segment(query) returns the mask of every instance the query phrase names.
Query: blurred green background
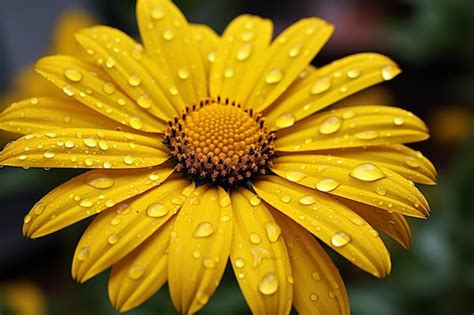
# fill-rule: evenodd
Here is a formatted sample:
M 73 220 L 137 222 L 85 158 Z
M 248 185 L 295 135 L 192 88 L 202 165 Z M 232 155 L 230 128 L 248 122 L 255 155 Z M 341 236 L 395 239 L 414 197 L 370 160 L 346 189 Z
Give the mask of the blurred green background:
M 439 186 L 422 188 L 432 206 L 432 216 L 426 221 L 410 219 L 413 229 L 412 248 L 407 251 L 388 239 L 387 244 L 392 254 L 393 271 L 387 279 L 379 280 L 360 271 L 339 257 L 334 257 L 348 288 L 353 314 L 386 315 L 409 314 L 474 314 L 474 135 L 473 131 L 474 85 L 474 1 L 470 0 L 339 0 L 272 1 L 216 0 L 176 0 L 190 21 L 207 24 L 220 33 L 232 18 L 241 13 L 252 13 L 272 19 L 277 33 L 300 17 L 319 16 L 336 25 L 335 34 L 314 62 L 318 66 L 352 53 L 367 51 L 376 51 L 389 55 L 399 63 L 404 72 L 397 79 L 352 97 L 349 101 L 367 104 L 393 104 L 414 112 L 426 121 L 432 132 L 431 140 L 413 145 L 433 161 L 439 172 Z M 51 189 L 77 173 L 65 170 L 28 170 L 4 168 L 0 170 L 0 314 L 115 314 L 107 298 L 107 272 L 83 285 L 77 284 L 71 279 L 69 269 L 75 245 L 88 222 L 84 222 L 42 239 L 31 241 L 21 236 L 22 219 L 32 205 Z M 70 8 L 80 8 L 93 15 L 103 24 L 111 25 L 136 35 L 134 0 L 30 0 L 2 1 L 0 7 L 0 83 L 2 107 L 15 95 L 14 79 L 21 70 L 46 53 L 51 46 L 51 38 L 58 18 Z M 220 287 L 201 314 L 249 314 L 248 308 L 229 269 Z M 130 314 L 175 314 L 166 287 L 158 295 Z M 23 308 L 23 313 L 16 311 L 17 307 Z

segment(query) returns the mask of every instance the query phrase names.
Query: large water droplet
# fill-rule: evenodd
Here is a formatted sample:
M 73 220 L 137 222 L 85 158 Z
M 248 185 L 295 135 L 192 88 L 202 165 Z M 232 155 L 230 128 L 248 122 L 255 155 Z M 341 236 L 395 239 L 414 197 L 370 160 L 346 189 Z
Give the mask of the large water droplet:
M 341 231 L 336 233 L 331 237 L 331 244 L 334 246 L 339 248 L 344 246 L 348 244 L 352 240 L 350 236 L 344 232 Z
M 382 78 L 385 80 L 389 80 L 395 77 L 398 73 L 399 72 L 398 69 L 390 65 L 389 65 L 382 67 L 381 72 Z
M 264 275 L 259 284 L 258 288 L 261 293 L 265 295 L 271 295 L 275 293 L 277 291 L 278 287 L 278 280 L 274 273 L 266 273 L 268 274 Z
M 238 258 L 234 261 L 234 265 L 238 268 L 243 268 L 245 265 L 245 260 L 242 258 Z
M 151 108 L 152 104 L 152 100 L 151 99 L 147 94 L 143 94 L 137 98 L 137 102 L 139 106 L 145 109 L 147 109 Z
M 252 244 L 259 244 L 261 242 L 261 238 L 259 234 L 255 233 L 250 233 L 249 238 L 249 239 Z
M 236 55 L 236 59 L 240 61 L 243 61 L 249 58 L 252 52 L 252 44 L 250 43 L 243 45 L 238 51 Z
M 91 138 L 85 138 L 84 140 L 83 138 L 83 143 L 88 147 L 92 148 L 96 147 L 98 143 L 97 142 L 95 139 Z
M 143 128 L 143 122 L 140 117 L 136 116 L 129 118 L 129 123 L 132 128 L 139 130 Z
M 127 155 L 123 157 L 123 162 L 127 165 L 132 165 L 134 163 L 134 159 L 131 155 Z
M 89 247 L 83 247 L 81 248 L 80 248 L 77 255 L 77 259 L 80 261 L 84 261 L 89 257 L 90 251 Z
M 201 222 L 197 227 L 193 235 L 194 237 L 201 238 L 207 237 L 213 234 L 214 233 L 214 229 L 213 225 L 209 222 Z
M 315 184 L 315 188 L 323 192 L 329 192 L 337 188 L 340 184 L 337 180 L 330 178 L 326 178 L 319 181 L 319 182 Z
M 319 128 L 319 132 L 326 135 L 328 134 L 332 134 L 336 132 L 341 128 L 342 124 L 342 119 L 336 116 L 331 116 L 324 120 L 321 124 Z
M 256 206 L 260 204 L 261 203 L 261 199 L 256 195 L 254 195 L 249 199 L 249 203 L 253 206 Z
M 171 29 L 166 29 L 163 33 L 163 38 L 167 41 L 171 41 L 174 37 L 175 35 L 173 30 Z
M 290 171 L 285 174 L 285 175 L 287 179 L 293 182 L 298 182 L 308 176 L 304 173 L 297 171 Z
M 399 116 L 398 116 L 394 118 L 393 122 L 396 126 L 400 126 L 404 124 L 405 121 L 403 117 Z
M 131 75 L 128 80 L 129 85 L 133 87 L 139 86 L 141 83 L 141 76 L 140 78 L 139 74 L 135 73 L 136 74 Z
M 412 157 L 408 156 L 407 155 L 404 159 L 405 164 L 412 168 L 416 168 L 420 167 L 420 165 L 419 161 Z
M 145 267 L 141 265 L 134 265 L 129 268 L 128 275 L 131 279 L 136 280 L 141 279 L 139 278 L 143 277 L 145 271 Z
M 107 176 L 99 173 L 95 173 L 97 174 L 92 174 L 88 177 L 87 184 L 95 188 L 100 189 L 106 189 L 111 188 L 114 184 L 114 180 Z
M 268 84 L 274 84 L 280 82 L 283 78 L 283 71 L 279 68 L 274 68 L 270 70 L 265 77 L 265 82 Z
M 275 123 L 275 125 L 279 128 L 284 128 L 292 126 L 296 121 L 296 120 L 295 116 L 291 113 L 285 113 L 278 117 L 278 118 Z
M 108 95 L 112 95 L 115 91 L 115 87 L 113 83 L 109 82 L 103 85 L 103 89 L 104 93 Z
M 162 8 L 160 7 L 156 7 L 151 11 L 151 15 L 152 19 L 157 20 L 159 20 L 163 18 L 164 16 L 164 12 Z
M 357 78 L 358 77 L 359 77 L 361 72 L 360 71 L 358 68 L 354 68 L 350 69 L 347 73 L 347 77 L 353 79 Z
M 159 203 L 152 203 L 147 207 L 146 214 L 150 217 L 155 218 L 159 218 L 164 216 L 168 214 L 169 211 L 163 204 Z
M 299 199 L 299 203 L 303 204 L 304 205 L 311 205 L 315 203 L 316 203 L 316 198 L 314 196 L 308 195 L 304 195 Z
M 178 77 L 183 80 L 184 80 L 188 79 L 190 75 L 190 71 L 188 67 L 185 66 L 181 68 L 178 71 Z
M 331 79 L 328 77 L 324 77 L 315 82 L 312 86 L 310 90 L 310 92 L 312 95 L 316 95 L 324 92 L 328 90 L 331 86 Z
M 277 224 L 270 222 L 266 222 L 268 223 L 265 223 L 264 227 L 267 237 L 270 242 L 276 242 L 279 238 L 281 234 L 281 230 L 279 226 Z
M 67 68 L 64 70 L 64 74 L 67 79 L 73 82 L 79 82 L 83 79 L 83 75 L 78 69 L 72 68 Z
M 385 176 L 381 169 L 376 166 L 376 165 L 369 163 L 363 163 L 358 165 L 349 173 L 352 177 L 360 180 L 369 182 L 379 180 L 385 177 Z
M 379 135 L 377 131 L 371 130 L 366 130 L 368 131 L 363 131 L 355 134 L 354 136 L 356 139 L 365 140 L 373 140 L 377 138 L 378 138 Z
M 55 157 L 55 153 L 52 151 L 48 150 L 44 152 L 43 155 L 46 159 L 51 159 Z
M 119 239 L 117 234 L 115 233 L 108 235 L 107 241 L 110 245 L 114 245 L 118 242 L 118 238 Z
M 288 53 L 289 57 L 295 57 L 299 55 L 303 46 L 301 43 L 296 43 L 298 44 L 293 45 L 290 49 Z

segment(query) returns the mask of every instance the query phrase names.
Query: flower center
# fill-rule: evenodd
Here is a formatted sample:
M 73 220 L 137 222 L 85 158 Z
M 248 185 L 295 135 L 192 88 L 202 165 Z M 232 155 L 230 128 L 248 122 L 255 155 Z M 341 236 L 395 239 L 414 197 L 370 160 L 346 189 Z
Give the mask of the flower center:
M 217 100 L 207 99 L 199 103 L 186 108 L 180 118 L 176 118 L 169 122 L 169 127 L 165 134 L 165 141 L 170 148 L 171 155 L 177 162 L 177 171 L 185 173 L 187 177 L 199 183 L 211 182 L 224 186 L 238 186 L 246 182 L 254 175 L 267 173 L 274 155 L 274 148 L 273 144 L 274 136 L 265 126 L 264 120 L 261 114 L 256 114 L 251 110 L 242 110 L 239 105 L 226 101 L 222 103 L 219 98 Z

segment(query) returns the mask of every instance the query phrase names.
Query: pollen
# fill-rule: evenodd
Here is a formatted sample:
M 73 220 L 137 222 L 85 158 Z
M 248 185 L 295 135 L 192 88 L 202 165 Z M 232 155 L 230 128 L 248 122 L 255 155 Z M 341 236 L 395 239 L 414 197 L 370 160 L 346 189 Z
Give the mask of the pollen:
M 244 183 L 256 175 L 268 173 L 274 153 L 274 134 L 267 129 L 263 118 L 261 114 L 256 114 L 251 110 L 244 110 L 236 102 L 222 101 L 218 99 L 207 99 L 186 108 L 180 117 L 169 122 L 169 127 L 165 133 L 165 142 L 170 148 L 170 154 L 177 162 L 176 170 L 184 173 L 187 177 L 200 183 L 213 183 L 225 186 L 238 186 Z

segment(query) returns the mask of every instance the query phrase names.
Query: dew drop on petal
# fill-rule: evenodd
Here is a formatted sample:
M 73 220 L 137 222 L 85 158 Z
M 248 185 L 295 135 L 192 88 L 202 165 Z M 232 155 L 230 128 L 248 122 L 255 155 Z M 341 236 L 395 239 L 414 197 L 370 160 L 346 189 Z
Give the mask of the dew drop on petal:
M 132 128 L 139 130 L 143 128 L 143 122 L 140 117 L 136 116 L 129 118 L 129 123 Z
M 247 59 L 251 56 L 252 52 L 252 44 L 250 43 L 246 44 L 245 44 L 237 51 L 236 58 L 239 61 L 243 61 Z
M 169 89 L 170 94 L 174 96 L 178 95 L 178 91 L 177 87 L 173 85 L 173 87 L 172 85 Z
M 320 94 L 328 90 L 331 86 L 331 79 L 327 77 L 324 77 L 315 82 L 312 86 L 310 90 L 310 94 L 315 95 Z
M 107 176 L 99 173 L 95 173 L 88 176 L 87 183 L 89 186 L 99 189 L 106 189 L 111 188 L 115 184 L 114 180 Z
M 233 68 L 231 67 L 227 67 L 224 72 L 224 77 L 228 79 L 233 77 L 235 73 Z
M 310 294 L 310 300 L 314 302 L 318 300 L 318 295 L 316 294 Z
M 25 216 L 23 220 L 24 224 L 27 224 L 31 222 L 32 220 L 32 216 L 28 214 L 28 215 Z
M 128 165 L 132 165 L 134 163 L 134 159 L 131 155 L 127 155 L 123 157 L 123 162 Z
M 291 113 L 285 113 L 278 117 L 275 123 L 275 125 L 279 128 L 284 128 L 292 126 L 296 121 L 296 120 L 295 116 Z
M 160 7 L 156 7 L 151 11 L 151 15 L 152 19 L 157 20 L 159 20 L 163 18 L 164 16 L 164 12 L 162 8 Z
M 188 79 L 190 75 L 190 71 L 188 67 L 184 66 L 178 70 L 178 77 L 182 80 L 184 80 Z
M 259 234 L 255 233 L 250 233 L 249 238 L 249 239 L 252 244 L 259 244 L 261 242 L 261 238 Z
M 280 199 L 283 203 L 287 203 L 291 202 L 292 198 L 288 195 L 284 195 L 280 197 Z
M 173 30 L 171 29 L 166 29 L 163 33 L 163 38 L 167 41 L 171 41 L 174 37 L 175 35 Z
M 248 31 L 243 32 L 240 37 L 242 41 L 247 42 L 251 41 L 255 36 L 255 32 L 252 30 L 246 30 Z
M 360 76 L 361 73 L 359 69 L 357 68 L 354 68 L 350 69 L 347 73 L 347 77 L 353 79 L 354 79 Z
M 159 203 L 151 203 L 147 208 L 146 212 L 147 216 L 154 218 L 159 218 L 164 216 L 168 214 L 169 211 L 163 204 Z
M 265 82 L 268 84 L 274 84 L 280 82 L 283 78 L 283 71 L 279 68 L 273 68 L 266 74 L 265 78 Z
M 357 114 L 354 111 L 349 109 L 350 110 L 346 110 L 342 115 L 344 119 L 348 119 L 352 118 Z
M 274 242 L 276 242 L 279 238 L 281 234 L 281 230 L 279 226 L 277 224 L 270 222 L 266 222 L 268 223 L 265 223 L 264 227 L 268 240 L 273 243 Z
M 332 191 L 337 188 L 340 184 L 337 180 L 330 178 L 326 178 L 319 181 L 319 182 L 315 184 L 315 188 L 320 191 L 324 192 L 328 192 Z
M 385 65 L 381 70 L 381 74 L 383 79 L 385 80 L 389 80 L 395 77 L 398 73 L 399 72 L 398 69 L 390 65 Z
M 133 265 L 135 266 L 131 266 L 128 271 L 128 276 L 133 280 L 137 280 L 144 276 L 145 271 L 145 267 L 141 265 Z
M 77 259 L 80 261 L 84 261 L 89 257 L 90 251 L 89 247 L 83 247 L 81 248 L 80 248 L 77 254 Z
M 420 167 L 420 165 L 419 161 L 412 157 L 408 156 L 407 155 L 404 159 L 405 164 L 412 168 L 416 168 Z
M 299 55 L 303 46 L 301 43 L 297 43 L 291 47 L 288 53 L 289 57 L 295 57 Z
M 374 189 L 377 194 L 384 196 L 387 194 L 387 189 L 383 186 L 376 186 Z
M 308 176 L 304 173 L 297 171 L 290 171 L 285 174 L 285 175 L 287 179 L 293 182 L 298 182 Z
M 404 118 L 400 116 L 398 116 L 394 118 L 393 122 L 396 126 L 400 126 L 404 124 L 405 122 Z
M 304 195 L 299 199 L 299 203 L 303 205 L 311 205 L 317 202 L 314 196 L 308 195 Z
M 44 152 L 43 155 L 46 159 L 53 159 L 55 157 L 55 153 L 52 151 L 48 150 Z
M 204 259 L 203 260 L 203 266 L 207 269 L 215 269 L 216 267 L 216 263 L 212 258 L 208 257 Z
M 117 234 L 115 233 L 111 234 L 107 237 L 107 241 L 110 245 L 114 245 L 118 242 L 118 238 L 119 239 Z
M 84 140 L 83 138 L 83 143 L 88 147 L 93 148 L 97 146 L 98 144 L 96 140 L 92 138 L 85 138 Z
M 209 222 L 201 222 L 197 227 L 195 231 L 194 232 L 193 236 L 198 238 L 202 238 L 207 237 L 213 234 L 214 233 L 214 229 L 213 225 Z
M 242 258 L 238 258 L 234 261 L 234 265 L 238 268 L 243 268 L 245 265 L 245 260 Z
M 115 87 L 113 83 L 109 82 L 107 83 L 105 83 L 102 88 L 103 88 L 104 93 L 108 95 L 112 95 L 115 91 Z
M 109 69 L 114 67 L 116 64 L 116 63 L 115 59 L 111 56 L 109 57 L 108 57 L 105 64 L 108 69 L 109 67 Z
M 339 248 L 344 246 L 351 242 L 352 239 L 351 238 L 347 233 L 341 231 L 336 233 L 331 237 L 331 244 L 334 246 Z
M 328 134 L 332 134 L 336 132 L 341 128 L 342 124 L 342 119 L 336 116 L 331 116 L 324 120 L 321 124 L 319 128 L 319 132 L 322 134 L 326 135 Z
M 358 165 L 353 169 L 349 173 L 352 177 L 360 180 L 369 182 L 379 180 L 385 177 L 385 175 L 380 168 L 379 169 L 376 165 L 369 163 L 363 163 Z
M 146 109 L 147 109 L 151 108 L 152 104 L 152 100 L 150 98 L 147 94 L 143 94 L 137 98 L 137 102 L 140 107 Z
M 83 75 L 78 69 L 72 68 L 67 68 L 64 70 L 64 74 L 67 79 L 73 82 L 79 82 L 83 79 Z
M 211 63 L 215 62 L 216 58 L 216 53 L 214 52 L 210 52 L 207 57 L 208 61 Z
M 65 85 L 63 88 L 63 92 L 67 95 L 72 97 L 75 94 L 72 86 L 70 85 Z
M 261 203 L 261 199 L 257 195 L 253 195 L 249 200 L 249 202 L 252 206 L 256 206 L 260 204 Z
M 355 134 L 354 136 L 356 139 L 365 140 L 373 140 L 379 137 L 379 135 L 377 131 L 371 130 L 366 130 L 368 131 L 363 131 Z
M 259 283 L 258 288 L 261 293 L 265 295 L 271 295 L 273 294 L 277 291 L 278 287 L 278 280 L 275 275 L 274 273 L 267 273 L 267 274 L 263 276 L 263 277 Z

